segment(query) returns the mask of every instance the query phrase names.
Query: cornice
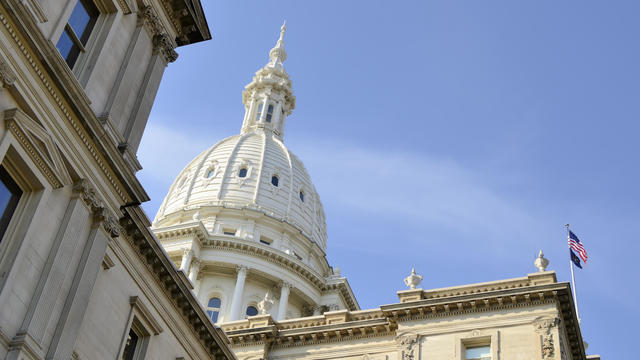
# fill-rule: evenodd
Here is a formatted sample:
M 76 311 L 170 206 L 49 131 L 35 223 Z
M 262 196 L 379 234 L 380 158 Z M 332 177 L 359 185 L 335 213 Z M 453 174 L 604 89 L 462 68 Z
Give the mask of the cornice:
M 148 220 L 140 206 L 123 207 L 124 216 L 119 220 L 126 232 L 126 238 L 134 248 L 136 252 L 167 296 L 173 303 L 176 308 L 181 310 L 181 314 L 186 324 L 188 324 L 201 343 L 210 353 L 213 359 L 236 359 L 235 355 L 224 345 L 229 342 L 224 333 L 211 322 L 186 283 L 186 278 L 180 276 L 162 248 L 149 229 Z
M 556 304 L 566 331 L 573 359 L 585 360 L 583 343 L 575 313 L 568 283 L 554 283 L 478 293 L 421 300 L 382 306 L 378 309 L 352 312 L 344 311 L 328 312 L 319 316 L 284 321 L 256 329 L 250 328 L 250 319 L 242 322 L 237 322 L 221 325 L 235 346 L 247 346 L 264 343 L 285 347 L 354 339 L 361 337 L 395 335 L 399 325 L 413 321 L 434 318 L 450 318 L 477 313 L 492 312 L 510 309 L 521 309 Z M 531 320 L 535 329 L 542 328 L 545 323 L 540 320 Z M 268 337 L 266 333 L 273 334 L 273 338 Z
M 199 0 L 160 0 L 165 12 L 170 20 L 171 24 L 177 35 L 176 42 L 181 46 L 211 39 L 210 31 L 201 4 Z

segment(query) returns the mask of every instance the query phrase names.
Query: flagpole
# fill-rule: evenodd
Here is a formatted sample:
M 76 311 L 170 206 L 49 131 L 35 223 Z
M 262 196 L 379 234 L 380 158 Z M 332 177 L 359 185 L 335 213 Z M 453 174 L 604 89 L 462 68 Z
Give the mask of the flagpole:
M 570 255 L 570 264 L 571 272 L 572 288 L 573 292 L 574 302 L 576 313 L 577 318 L 580 325 L 580 320 L 578 308 L 578 302 L 576 290 L 575 280 L 574 269 L 574 265 Z M 567 231 L 567 240 L 569 237 L 569 224 L 565 224 Z M 571 248 L 570 251 L 571 253 Z

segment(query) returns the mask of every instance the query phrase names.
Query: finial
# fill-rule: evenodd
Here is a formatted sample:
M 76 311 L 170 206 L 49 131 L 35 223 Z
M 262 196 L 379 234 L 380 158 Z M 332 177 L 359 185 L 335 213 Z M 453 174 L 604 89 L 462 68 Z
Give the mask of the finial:
M 415 272 L 415 268 L 412 268 L 411 274 L 407 277 L 404 280 L 405 285 L 411 289 L 415 289 L 420 283 L 422 281 L 423 277 Z
M 286 30 L 286 20 L 284 20 L 283 25 L 281 27 L 281 31 L 279 41 L 283 41 L 285 32 Z
M 284 36 L 286 29 L 286 20 L 282 24 L 280 35 L 276 45 L 274 48 L 272 48 L 269 54 L 270 58 L 270 63 L 267 65 L 282 67 L 282 63 L 286 60 L 287 55 L 284 46 Z
M 538 269 L 539 272 L 543 272 L 547 270 L 546 269 L 549 263 L 549 260 L 545 258 L 542 250 L 541 249 L 538 255 L 538 256 L 534 262 L 534 264 Z

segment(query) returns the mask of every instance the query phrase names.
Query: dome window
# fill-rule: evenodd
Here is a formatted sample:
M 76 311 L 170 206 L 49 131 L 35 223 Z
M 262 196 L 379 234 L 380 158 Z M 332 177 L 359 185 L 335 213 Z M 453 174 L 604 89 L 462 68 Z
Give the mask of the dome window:
M 263 104 L 261 103 L 258 108 L 256 116 L 256 122 L 260 121 L 260 119 L 262 115 L 263 108 Z
M 249 316 L 253 316 L 258 315 L 258 310 L 255 306 L 251 305 L 246 308 L 246 315 Z
M 304 202 L 304 198 L 305 196 L 304 191 L 300 190 L 299 195 L 300 200 L 303 202 Z
M 215 167 L 211 167 L 211 169 L 210 167 L 206 173 L 206 178 L 212 178 L 215 174 Z
M 279 183 L 279 179 L 277 175 L 273 175 L 271 179 L 271 184 L 276 187 L 278 187 Z
M 271 103 L 270 105 L 268 105 L 267 111 L 265 119 L 266 122 L 270 123 L 272 119 L 274 107 Z
M 221 299 L 217 297 L 213 297 L 208 301 L 206 312 L 208 316 L 212 321 L 214 323 L 218 322 L 218 318 L 221 306 Z
M 245 178 L 246 177 L 248 173 L 248 169 L 245 167 L 244 167 L 240 169 L 238 173 L 238 177 L 243 178 Z

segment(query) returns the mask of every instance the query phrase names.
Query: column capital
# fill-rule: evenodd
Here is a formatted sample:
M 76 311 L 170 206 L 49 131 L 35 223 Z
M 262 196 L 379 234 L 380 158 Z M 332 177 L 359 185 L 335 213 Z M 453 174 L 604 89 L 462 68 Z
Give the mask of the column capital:
M 237 273 L 244 272 L 246 273 L 250 268 L 248 266 L 244 265 L 236 265 L 236 271 Z
M 278 288 L 285 289 L 290 289 L 294 287 L 293 284 L 290 283 L 285 281 L 282 281 L 277 284 Z

